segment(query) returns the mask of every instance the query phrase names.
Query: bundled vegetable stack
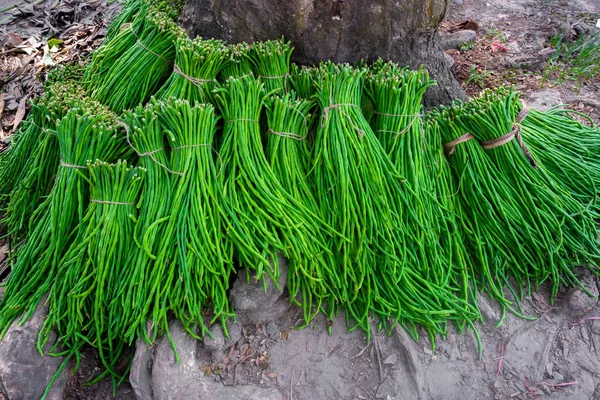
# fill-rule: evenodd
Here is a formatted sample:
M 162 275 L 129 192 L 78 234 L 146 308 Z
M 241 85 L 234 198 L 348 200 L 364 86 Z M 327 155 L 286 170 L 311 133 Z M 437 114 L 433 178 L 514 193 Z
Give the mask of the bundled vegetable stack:
M 420 271 L 427 265 L 420 265 L 419 243 L 414 236 L 418 230 L 428 228 L 420 226 L 408 199 L 412 188 L 403 179 L 386 154 L 361 112 L 361 79 L 365 71 L 326 63 L 324 79 L 316 97 L 323 112 L 317 130 L 313 165 L 317 199 L 327 223 L 342 234 L 341 238 L 333 238 L 330 243 L 335 255 L 334 274 L 342 285 L 341 299 L 348 314 L 365 330 L 369 331 L 369 318 L 372 312 L 380 316 L 382 326 L 390 319 L 411 328 L 413 335 L 417 334 L 413 324 L 418 323 L 424 327 L 432 338 L 438 333 L 444 333 L 444 323 L 449 320 L 468 322 L 478 318 L 474 308 L 453 294 L 449 288 L 440 285 L 424 276 Z
M 38 340 L 41 352 L 54 330 L 58 334 L 50 353 L 66 355 L 80 363 L 82 345 L 94 346 L 105 368 L 95 380 L 110 375 L 116 384 L 124 372 L 118 362 L 125 349 L 140 338 L 152 343 L 161 334 L 169 335 L 170 317 L 180 320 L 188 333 L 197 338 L 210 334 L 211 325 L 219 322 L 227 335 L 227 321 L 236 315 L 227 292 L 238 269 L 256 283 L 279 282 L 281 253 L 289 262 L 287 285 L 290 301 L 302 308 L 305 325 L 321 311 L 331 320 L 343 309 L 350 329 L 361 328 L 370 336 L 372 320 L 377 316 L 381 330 L 399 323 L 417 340 L 419 327 L 424 328 L 434 347 L 437 335 L 445 336 L 450 320 L 461 330 L 480 319 L 475 292 L 486 291 L 506 309 L 519 314 L 523 292 L 548 281 L 555 296 L 560 284 L 580 285 L 573 266 L 586 263 L 596 274 L 600 256 L 594 219 L 598 214 L 600 132 L 563 117 L 559 112 L 528 112 L 511 88 L 485 92 L 470 103 L 458 103 L 423 114 L 422 96 L 434 83 L 423 69 L 413 71 L 379 60 L 375 64 L 302 66 L 290 65 L 291 44 L 284 41 L 228 45 L 218 40 L 189 39 L 174 22 L 182 3 L 157 0 L 130 0 L 111 26 L 107 38 L 87 66 L 63 69 L 49 77 L 45 95 L 38 99 L 7 152 L 0 153 L 0 203 L 14 248 L 11 252 L 12 271 L 0 307 L 0 332 L 5 333 L 16 318 L 28 319 L 46 294 L 49 312 Z
M 435 149 L 439 149 L 426 134 L 421 123 L 422 105 L 422 98 L 427 88 L 436 84 L 430 80 L 427 72 L 423 70 L 411 71 L 405 68 L 399 68 L 396 64 L 379 60 L 371 68 L 366 80 L 366 91 L 374 107 L 372 124 L 374 131 L 394 165 L 410 186 L 409 201 L 416 217 L 414 232 L 416 242 L 420 244 L 418 250 L 421 263 L 414 267 L 419 269 L 423 277 L 432 281 L 441 286 L 447 286 L 463 294 L 464 300 L 468 301 L 469 284 L 466 274 L 468 268 L 461 237 L 454 235 L 455 228 L 451 210 L 442 202 L 450 193 L 437 194 L 436 182 L 444 178 L 439 175 L 445 171 L 438 170 L 439 160 L 433 157 Z
M 33 313 L 40 299 L 52 288 L 55 281 L 60 262 L 73 240 L 89 199 L 89 189 L 87 183 L 87 161 L 101 158 L 111 161 L 127 156 L 129 151 L 124 145 L 124 138 L 117 129 L 116 116 L 97 103 L 88 99 L 81 102 L 82 106 L 75 104 L 58 123 L 54 133 L 58 142 L 60 157 L 58 170 L 51 190 L 47 197 L 36 209 L 31 217 L 30 230 L 24 242 L 16 251 L 16 260 L 12 266 L 12 271 L 0 307 L 0 325 L 4 334 L 15 318 L 22 314 L 27 318 Z
M 597 233 L 591 213 L 572 198 L 564 186 L 550 175 L 527 148 L 520 135 L 517 120 L 524 118 L 517 115 L 521 107 L 516 93 L 506 88 L 493 92 L 487 92 L 470 103 L 457 105 L 432 112 L 429 124 L 431 130 L 442 135 L 449 160 L 454 168 L 457 190 L 464 212 L 462 223 L 469 239 L 469 254 L 478 256 L 475 277 L 479 288 L 486 290 L 505 307 L 517 312 L 512 301 L 505 296 L 503 289 L 508 288 L 517 302 L 523 295 L 521 289 L 535 287 L 548 280 L 552 284 L 551 296 L 556 295 L 560 283 L 579 284 L 573 272 L 574 265 L 589 263 L 596 266 L 598 259 Z
M 227 55 L 223 41 L 210 40 L 182 38 L 177 40 L 177 52 L 172 74 L 155 96 L 158 99 L 168 99 L 172 97 L 189 100 L 193 105 L 195 102 L 210 103 L 214 102 L 212 91 L 216 85 L 216 79 L 221 70 L 227 65 Z
M 542 112 L 530 109 L 521 126 L 521 135 L 536 158 L 555 179 L 567 188 L 573 197 L 595 213 L 595 219 L 599 219 L 600 205 L 598 197 L 600 193 L 600 138 L 597 128 L 588 127 L 574 120 L 564 117 L 564 110 L 559 109 Z
M 122 25 L 118 34 L 94 53 L 92 60 L 86 71 L 85 78 L 90 95 L 94 99 L 108 106 L 115 112 L 121 112 L 145 102 L 157 91 L 172 73 L 176 50 L 176 40 L 185 38 L 185 32 L 166 15 L 150 5 L 144 4 L 132 22 Z

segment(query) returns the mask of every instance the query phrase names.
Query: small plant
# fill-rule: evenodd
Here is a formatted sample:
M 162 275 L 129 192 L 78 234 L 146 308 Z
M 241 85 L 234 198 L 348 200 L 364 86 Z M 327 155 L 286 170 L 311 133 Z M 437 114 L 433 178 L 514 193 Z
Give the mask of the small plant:
M 556 74 L 556 83 L 559 85 L 569 80 L 576 82 L 576 91 L 579 92 L 583 84 L 587 80 L 595 79 L 600 76 L 600 33 L 596 33 L 590 37 L 581 37 L 572 42 L 563 43 L 562 36 L 558 35 L 550 39 L 551 45 L 557 50 L 547 62 L 541 85 L 548 81 L 550 77 Z
M 470 74 L 468 78 L 465 83 L 465 86 L 467 86 L 471 83 L 473 83 L 480 87 L 480 89 L 484 89 L 485 87 L 486 80 L 489 80 L 491 77 L 491 73 L 485 69 L 482 73 L 478 71 L 476 66 L 472 65 L 470 68 Z
M 491 24 L 486 35 L 484 35 L 484 38 L 490 40 L 497 39 L 501 41 L 499 42 L 505 43 L 509 42 L 505 34 L 500 30 L 493 25 L 495 24 Z
M 464 43 L 459 46 L 460 51 L 465 52 L 475 47 L 476 47 L 477 44 L 475 40 L 471 40 Z

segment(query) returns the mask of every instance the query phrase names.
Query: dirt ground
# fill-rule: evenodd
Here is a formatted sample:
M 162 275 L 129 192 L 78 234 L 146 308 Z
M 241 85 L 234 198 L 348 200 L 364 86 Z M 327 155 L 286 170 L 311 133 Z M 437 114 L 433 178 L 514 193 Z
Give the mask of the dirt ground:
M 508 314 L 500 327 L 495 326 L 502 315 L 496 304 L 481 296 L 479 303 L 485 320 L 477 327 L 483 347 L 480 357 L 473 330 L 460 334 L 452 331 L 445 340 L 439 339 L 435 353 L 425 336 L 415 343 L 402 329 L 394 330 L 393 335 L 376 334 L 367 346 L 363 332 L 346 332 L 343 315 L 333 323 L 331 336 L 326 333 L 327 321 L 320 317 L 303 330 L 296 330 L 296 311 L 292 308 L 282 317 L 267 324 L 245 325 L 241 339 L 229 345 L 224 360 L 206 360 L 206 374 L 228 385 L 249 384 L 266 387 L 275 387 L 289 400 L 342 399 L 600 399 L 600 306 L 580 290 L 560 291 L 553 306 L 549 304 L 548 291 L 543 288 L 524 299 L 522 305 L 524 314 L 537 318 L 532 322 Z M 600 10 L 600 2 L 596 0 L 464 0 L 463 5 L 453 3 L 441 30 L 446 33 L 459 23 L 469 20 L 478 24 L 476 43 L 469 50 L 447 50 L 458 66 L 473 66 L 486 77 L 483 86 L 490 87 L 505 83 L 515 84 L 526 96 L 540 89 L 541 73 L 539 68 L 514 68 L 514 61 L 534 56 L 549 47 L 549 40 L 567 15 L 573 20 L 597 21 Z M 12 0 L 0 0 L 0 10 L 19 3 L 24 15 L 18 18 L 11 17 L 12 10 L 0 12 L 0 81 L 4 94 L 0 99 L 0 150 L 18 119 L 24 98 L 34 96 L 40 92 L 39 78 L 52 66 L 44 61 L 42 38 L 51 36 L 63 40 L 51 57 L 57 63 L 86 56 L 100 43 L 105 22 L 117 7 L 100 2 L 62 1 L 55 7 Z M 70 399 L 107 399 L 112 397 L 112 387 L 107 380 L 89 388 L 82 385 L 99 367 L 93 353 L 87 353 L 81 369 L 69 382 L 64 397 Z M 582 100 L 600 101 L 600 80 L 585 83 L 578 94 L 571 82 L 555 87 L 575 109 L 588 113 L 599 122 L 600 110 Z M 597 295 L 600 288 L 597 279 L 582 271 L 586 287 Z M 117 389 L 115 398 L 135 399 L 131 386 L 124 384 Z M 6 246 L 0 243 L 0 275 L 5 264 Z M 475 94 L 482 88 L 473 82 L 466 86 L 467 93 Z

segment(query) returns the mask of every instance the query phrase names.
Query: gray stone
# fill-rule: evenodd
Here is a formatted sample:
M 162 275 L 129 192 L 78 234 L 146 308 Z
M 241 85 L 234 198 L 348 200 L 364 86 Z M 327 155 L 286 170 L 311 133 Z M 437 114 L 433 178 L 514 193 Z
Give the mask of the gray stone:
M 43 298 L 30 319 L 20 326 L 17 319 L 13 323 L 0 343 L 0 390 L 8 400 L 19 399 L 40 399 L 51 379 L 65 359 L 64 357 L 56 357 L 47 355 L 41 356 L 37 349 L 38 335 L 47 314 L 47 307 L 44 306 L 45 298 Z M 69 374 L 69 369 L 67 365 L 58 378 L 54 383 L 46 399 L 62 399 L 64 390 Z M 53 332 L 43 350 L 47 352 L 55 342 L 56 336 Z
M 464 4 L 464 0 L 452 0 L 452 3 L 456 5 L 462 5 Z
M 455 61 L 453 57 L 446 53 L 444 53 L 445 58 L 448 64 L 448 67 L 451 68 L 455 63 Z
M 266 327 L 267 333 L 269 337 L 269 338 L 274 339 L 274 340 L 279 338 L 280 331 L 279 328 L 275 322 L 269 322 Z
M 153 400 L 206 400 L 210 399 L 231 400 L 237 399 L 258 400 L 282 400 L 284 396 L 275 388 L 262 388 L 251 386 L 243 386 L 227 387 L 210 377 L 206 377 L 200 367 L 206 364 L 199 358 L 197 349 L 198 341 L 186 333 L 180 322 L 174 320 L 170 325 L 170 333 L 180 359 L 180 364 L 176 362 L 172 346 L 167 338 L 163 337 L 158 340 L 153 354 L 152 375 L 152 386 Z M 151 400 L 144 397 L 143 400 Z
M 440 36 L 440 44 L 443 50 L 456 49 L 461 45 L 467 42 L 476 40 L 477 35 L 475 31 L 471 30 L 460 30 L 455 32 L 443 35 Z
M 386 365 L 395 365 L 397 361 L 397 355 L 394 353 L 384 359 L 383 364 Z
M 527 101 L 529 107 L 540 111 L 544 111 L 551 107 L 558 105 L 563 103 L 560 93 L 556 90 L 550 89 L 545 89 L 532 93 Z
M 589 295 L 582 290 L 578 288 L 574 288 L 569 291 L 567 299 L 569 307 L 574 311 L 578 312 L 581 311 L 587 311 L 592 309 L 596 303 L 597 303 L 598 299 Z
M 396 382 L 390 377 L 386 377 L 384 381 L 378 386 L 375 397 L 378 399 L 386 399 L 389 397 L 396 400 L 399 388 Z
M 239 340 L 241 339 L 242 335 L 242 325 L 239 320 L 234 323 L 228 320 L 227 325 L 227 329 L 229 336 L 229 338 L 225 341 L 227 342 L 226 347 L 232 344 L 234 344 Z
M 153 351 L 151 347 L 141 339 L 136 342 L 135 352 L 130 371 L 129 379 L 137 399 L 152 399 L 152 355 Z
M 288 262 L 281 254 L 277 255 L 280 274 L 277 288 L 271 279 L 266 278 L 266 293 L 262 281 L 256 281 L 252 277 L 248 283 L 246 276 L 245 270 L 240 271 L 231 291 L 231 300 L 236 313 L 249 315 L 258 314 L 267 310 L 276 303 L 282 294 L 287 280 L 288 266 Z
M 204 342 L 204 348 L 211 353 L 212 358 L 213 362 L 219 361 L 224 357 L 223 351 L 225 347 L 225 337 L 221 325 L 215 324 L 210 330 L 212 338 L 208 335 L 204 337 L 203 344 Z
M 569 21 L 565 21 L 560 25 L 558 29 L 558 32 L 561 36 L 561 41 L 564 42 L 570 42 L 571 36 L 571 25 Z

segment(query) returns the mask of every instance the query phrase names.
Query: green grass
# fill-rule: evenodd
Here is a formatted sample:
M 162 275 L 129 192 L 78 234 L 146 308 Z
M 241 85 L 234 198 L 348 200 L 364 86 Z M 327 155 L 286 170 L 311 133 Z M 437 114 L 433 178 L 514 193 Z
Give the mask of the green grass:
M 562 84 L 568 81 L 574 81 L 576 84 L 576 91 L 579 92 L 581 88 L 586 81 L 596 79 L 600 77 L 600 32 L 588 37 L 581 37 L 574 41 L 569 43 L 561 43 L 561 35 L 551 38 L 551 43 L 557 51 L 551 57 L 547 62 L 541 85 L 552 79 L 558 85 Z

